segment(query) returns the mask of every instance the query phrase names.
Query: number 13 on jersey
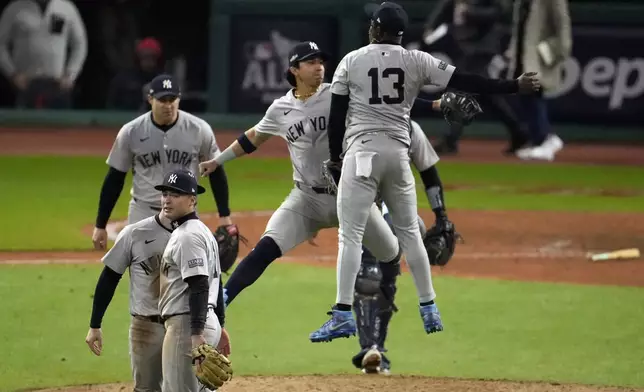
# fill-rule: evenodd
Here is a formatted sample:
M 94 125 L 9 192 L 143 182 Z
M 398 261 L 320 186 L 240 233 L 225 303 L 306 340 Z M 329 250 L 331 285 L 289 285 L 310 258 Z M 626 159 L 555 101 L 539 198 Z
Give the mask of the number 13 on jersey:
M 382 72 L 376 67 L 369 69 L 368 75 L 371 79 L 371 97 L 369 100 L 369 104 L 374 105 L 379 105 L 384 103 L 389 105 L 394 104 L 401 104 L 404 100 L 404 92 L 405 72 L 400 68 L 385 68 Z M 385 94 L 380 97 L 380 82 L 384 85 L 390 84 L 396 92 L 395 96 Z

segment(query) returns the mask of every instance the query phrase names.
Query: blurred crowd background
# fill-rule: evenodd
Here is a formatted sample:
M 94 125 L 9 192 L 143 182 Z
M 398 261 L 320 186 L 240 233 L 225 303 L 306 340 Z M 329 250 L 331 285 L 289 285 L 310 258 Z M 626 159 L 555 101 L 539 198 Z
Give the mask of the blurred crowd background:
M 255 0 L 193 0 L 181 3 L 163 0 L 1 0 L 0 27 L 0 108 L 147 111 L 146 84 L 159 72 L 170 72 L 182 83 L 182 109 L 197 113 L 262 113 L 272 100 L 290 88 L 283 77 L 288 49 L 299 40 L 314 40 L 334 57 L 327 67 L 327 80 L 330 81 L 336 62 L 348 51 L 367 42 L 367 18 L 360 12 L 365 1 Z M 513 102 L 514 98 L 481 97 L 485 120 L 499 121 L 507 129 L 509 139 L 519 138 L 521 127 L 548 127 L 548 121 L 641 127 L 644 122 L 644 2 L 560 0 L 401 0 L 413 20 L 403 42 L 406 47 L 422 49 L 469 71 L 497 77 L 516 77 L 520 71 L 539 70 L 544 82 L 544 93 L 531 102 Z M 461 131 L 452 128 L 437 147 L 448 151 L 459 140 Z M 439 115 L 417 104 L 412 114 L 417 117 Z

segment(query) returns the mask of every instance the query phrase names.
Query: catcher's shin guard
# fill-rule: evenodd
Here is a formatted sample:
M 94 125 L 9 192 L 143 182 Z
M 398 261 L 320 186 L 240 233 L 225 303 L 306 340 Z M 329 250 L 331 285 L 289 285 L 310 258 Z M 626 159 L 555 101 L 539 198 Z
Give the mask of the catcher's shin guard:
M 364 349 L 376 345 L 383 351 L 388 328 L 393 312 L 397 310 L 394 304 L 396 289 L 396 278 L 400 271 L 400 266 L 398 262 L 386 263 L 376 263 L 363 261 L 356 282 L 353 308 L 356 314 L 360 346 Z

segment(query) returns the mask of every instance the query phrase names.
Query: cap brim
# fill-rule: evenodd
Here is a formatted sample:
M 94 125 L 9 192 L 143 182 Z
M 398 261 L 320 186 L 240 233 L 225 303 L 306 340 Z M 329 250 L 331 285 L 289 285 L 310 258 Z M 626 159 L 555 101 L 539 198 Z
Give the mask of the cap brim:
M 154 189 L 160 191 L 173 191 L 182 194 L 189 195 L 193 195 L 192 193 L 188 193 L 183 190 L 179 188 L 167 185 L 158 185 L 154 187 Z M 205 188 L 199 185 L 197 185 L 197 194 L 202 194 L 206 192 Z
M 168 91 L 162 91 L 158 92 L 151 94 L 152 97 L 158 99 L 165 97 L 171 96 L 174 97 L 180 97 L 181 94 L 179 93 Z
M 374 13 L 380 8 L 380 5 L 379 4 L 371 3 L 366 3 L 363 8 L 366 14 L 371 18 L 373 18 Z
M 297 60 L 298 62 L 305 61 L 315 58 L 319 58 L 323 60 L 323 61 L 327 61 L 330 57 L 326 52 L 322 51 L 316 51 L 311 53 L 310 53 Z

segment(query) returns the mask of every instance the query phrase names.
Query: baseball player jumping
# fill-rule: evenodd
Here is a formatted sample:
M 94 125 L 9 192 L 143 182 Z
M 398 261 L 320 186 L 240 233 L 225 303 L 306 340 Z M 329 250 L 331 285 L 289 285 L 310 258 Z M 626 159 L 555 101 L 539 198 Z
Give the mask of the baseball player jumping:
M 159 192 L 154 190 L 153 186 L 161 181 L 166 172 L 176 169 L 187 169 L 198 175 L 198 162 L 214 158 L 220 152 L 211 127 L 203 120 L 179 109 L 181 92 L 178 82 L 170 75 L 162 74 L 151 80 L 148 101 L 151 106 L 151 110 L 126 124 L 120 129 L 107 159 L 109 169 L 103 183 L 100 194 L 98 212 L 92 238 L 95 249 L 105 249 L 107 245 L 106 225 L 123 188 L 127 172 L 132 170 L 133 180 L 128 215 L 128 223 L 133 223 L 154 215 L 161 210 Z M 209 178 L 219 213 L 221 225 L 232 225 L 228 200 L 228 183 L 223 167 L 219 167 Z
M 119 232 L 113 247 L 102 258 L 104 267 L 96 285 L 93 301 L 89 331 L 86 338 L 86 342 L 93 353 L 100 356 L 102 351 L 103 341 L 101 326 L 103 317 L 123 274 L 128 268 L 130 277 L 129 298 L 131 321 L 129 329 L 129 345 L 135 392 L 161 392 L 162 380 L 162 344 L 166 330 L 160 317 L 158 303 L 161 258 L 171 233 L 171 222 L 162 211 L 158 214 L 129 225 Z
M 409 164 L 410 133 L 409 128 L 409 113 L 421 87 L 427 84 L 444 89 L 448 87 L 467 92 L 494 94 L 507 94 L 536 91 L 540 84 L 534 73 L 523 74 L 516 80 L 496 80 L 455 71 L 454 67 L 427 54 L 416 50 L 407 50 L 401 46 L 402 35 L 408 23 L 407 13 L 397 4 L 384 1 L 381 5 L 369 4 L 365 7 L 371 19 L 370 44 L 346 55 L 336 69 L 331 88 L 332 95 L 328 131 L 330 154 L 329 170 L 334 171 L 339 178 L 337 204 L 339 222 L 338 281 L 336 304 L 332 307 L 331 318 L 312 334 L 322 339 L 330 340 L 337 337 L 336 331 L 346 325 L 355 323 L 351 307 L 354 297 L 354 287 L 360 267 L 361 242 L 370 207 L 379 194 L 389 209 L 396 234 L 400 242 L 415 283 L 420 304 L 420 311 L 425 331 L 431 333 L 444 330 L 437 306 L 434 302 L 436 296 L 432 283 L 430 265 L 417 222 L 417 203 L 414 177 Z
M 159 308 L 166 330 L 162 353 L 163 371 L 163 392 L 198 392 L 200 387 L 193 368 L 193 359 L 198 367 L 203 364 L 194 356 L 195 350 L 200 351 L 205 344 L 216 348 L 224 355 L 230 355 L 230 344 L 228 335 L 224 328 L 224 311 L 220 265 L 217 242 L 208 227 L 198 219 L 195 209 L 198 194 L 204 193 L 205 189 L 198 184 L 195 175 L 189 170 L 175 170 L 167 173 L 162 183 L 153 188 L 162 192 L 162 209 L 166 217 L 171 220 L 172 233 L 162 257 L 160 280 Z
M 328 56 L 313 42 L 301 42 L 294 47 L 289 55 L 290 66 L 285 77 L 294 88 L 271 104 L 262 120 L 255 126 L 244 133 L 215 159 L 200 164 L 202 175 L 206 175 L 224 163 L 254 151 L 272 136 L 279 136 L 287 142 L 293 168 L 294 188 L 271 217 L 264 233 L 254 248 L 240 263 L 227 281 L 224 291 L 227 305 L 245 288 L 255 282 L 272 262 L 301 243 L 312 238 L 323 228 L 337 227 L 336 197 L 329 188 L 323 173 L 323 162 L 328 159 L 327 121 L 330 107 L 330 85 L 324 82 L 324 61 Z M 378 259 L 397 263 L 400 257 L 398 242 L 373 201 L 364 228 L 364 243 Z M 337 336 L 349 336 L 356 333 L 355 323 L 336 330 Z

